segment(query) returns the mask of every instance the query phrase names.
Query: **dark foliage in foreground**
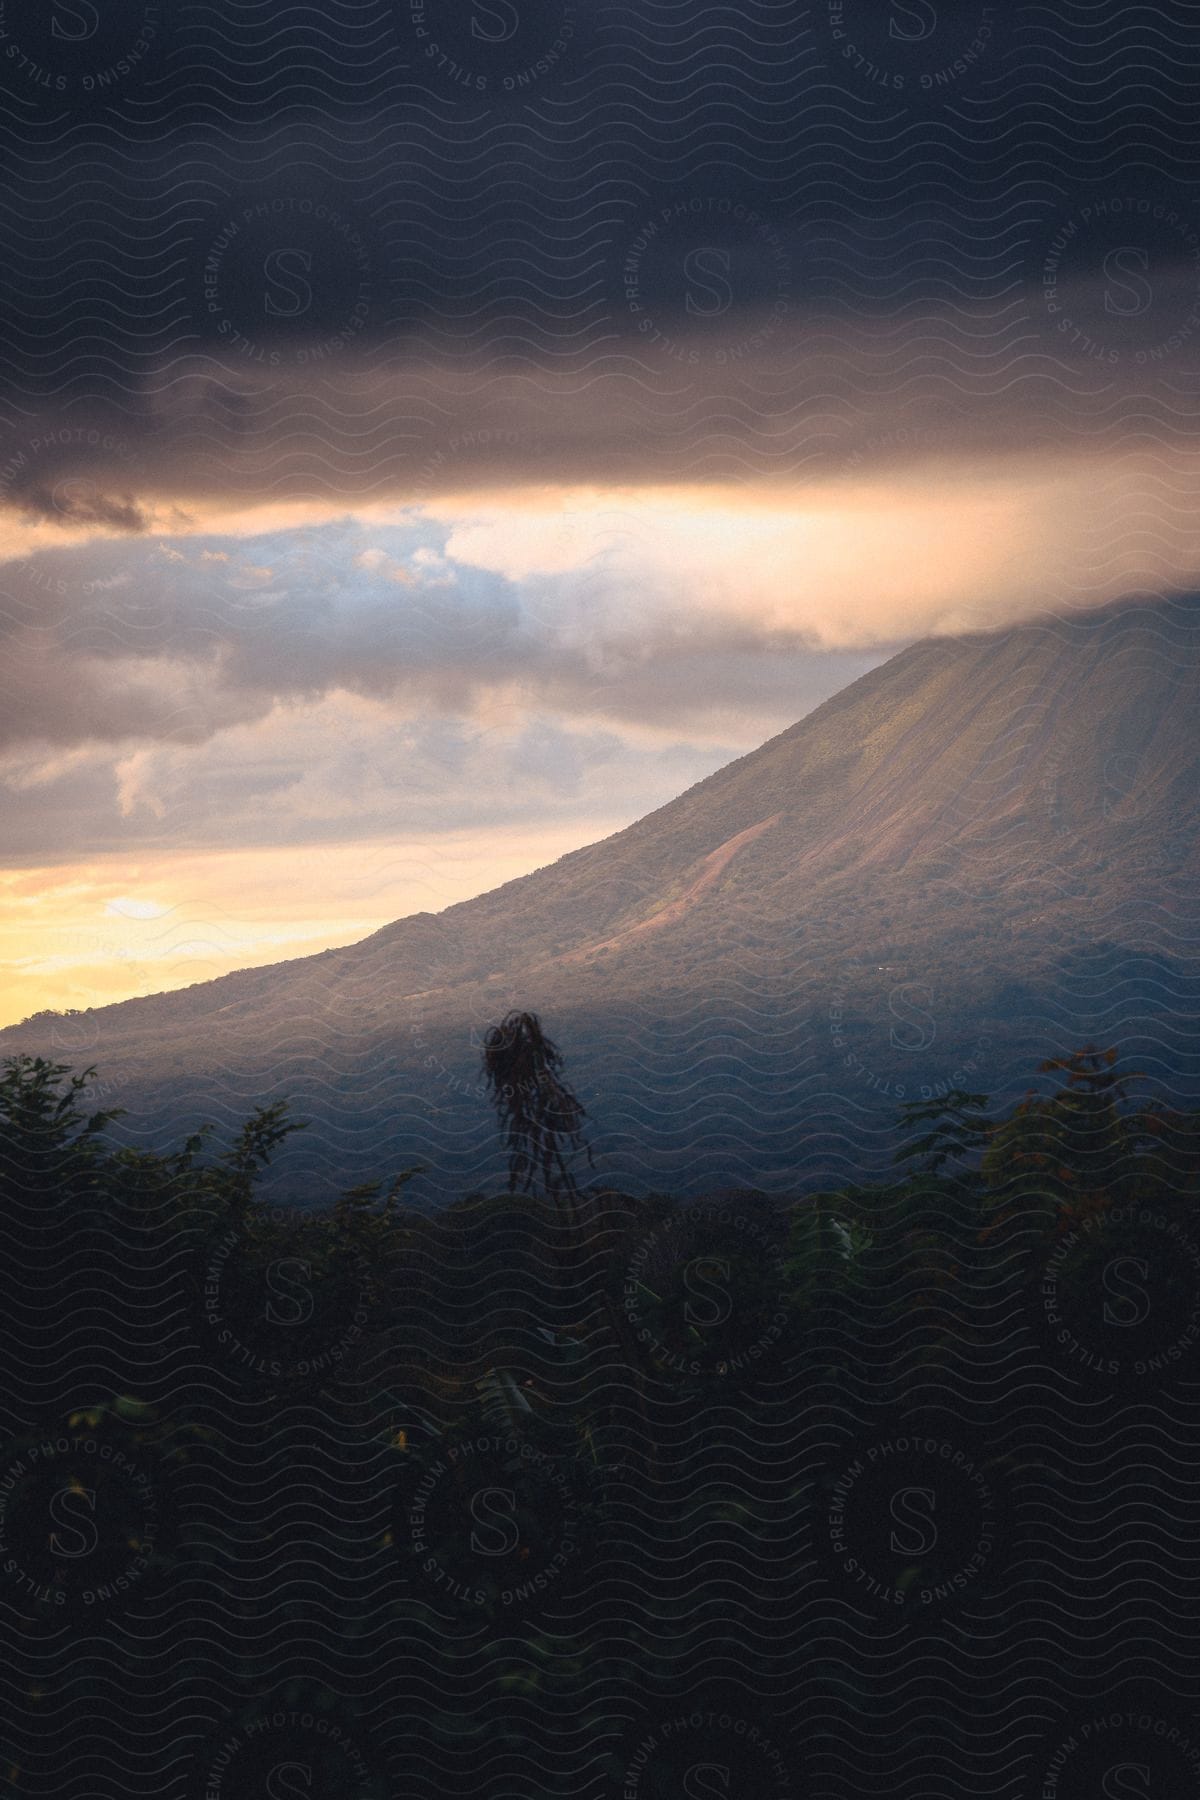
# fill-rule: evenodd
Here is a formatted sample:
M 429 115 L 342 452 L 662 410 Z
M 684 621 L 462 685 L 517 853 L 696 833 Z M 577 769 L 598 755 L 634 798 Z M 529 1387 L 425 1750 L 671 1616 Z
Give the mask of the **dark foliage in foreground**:
M 848 1401 L 907 1426 L 936 1418 L 948 1377 L 993 1369 L 995 1317 L 1018 1321 L 1066 1381 L 1097 1381 L 1118 1392 L 1125 1373 L 1088 1320 L 1135 1324 L 1139 1293 L 1152 1297 L 1158 1333 L 1144 1353 L 1169 1368 L 1196 1355 L 1195 1242 L 1200 1186 L 1200 1118 L 1141 1097 L 1110 1049 L 1044 1062 L 1039 1086 L 1003 1116 L 970 1091 L 904 1109 L 906 1137 L 892 1182 L 846 1186 L 787 1205 L 745 1192 L 679 1208 L 668 1195 L 632 1196 L 576 1183 L 569 1158 L 582 1147 L 583 1114 L 535 1017 L 519 1014 L 488 1035 L 484 1064 L 512 1156 L 510 1193 L 472 1196 L 435 1215 L 409 1204 L 420 1170 L 350 1190 L 325 1214 L 266 1208 L 256 1190 L 274 1151 L 298 1125 L 282 1104 L 258 1108 L 224 1149 L 205 1128 L 169 1155 L 109 1146 L 105 1130 L 118 1113 L 86 1104 L 95 1072 L 22 1056 L 6 1062 L 0 1082 L 0 1211 L 8 1253 L 0 1294 L 12 1331 L 62 1296 L 62 1337 L 80 1370 L 72 1415 L 35 1421 L 35 1431 L 78 1426 L 156 1460 L 169 1473 L 240 1455 L 235 1425 L 255 1406 L 265 1422 L 334 1415 L 365 1470 L 384 1470 L 401 1498 L 379 1552 L 404 1558 L 413 1491 L 432 1457 L 482 1431 L 501 1433 L 531 1539 L 553 1538 L 553 1510 L 570 1494 L 582 1545 L 569 1576 L 591 1600 L 604 1592 L 604 1547 L 620 1537 L 622 1491 L 687 1544 L 707 1517 L 737 1524 L 739 1500 L 715 1482 L 680 1513 L 665 1456 L 684 1410 L 689 1449 L 759 1405 L 754 1377 L 767 1362 L 803 1369 L 809 1417 L 841 1420 Z M 557 1675 L 522 1661 L 519 1678 L 506 1643 L 509 1591 L 464 1572 L 475 1622 L 495 1627 L 497 1692 L 533 1680 L 540 1704 L 571 1704 L 571 1680 L 615 1652 L 554 1637 Z M 159 1581 L 186 1597 L 221 1575 L 230 1546 L 184 1530 L 155 1550 Z M 253 1707 L 264 1678 L 256 1647 L 254 1583 L 239 1589 L 247 1633 L 228 1670 L 227 1705 Z M 415 1580 L 396 1604 L 397 1632 L 437 1618 L 451 1584 L 430 1594 Z M 462 1553 L 448 1514 L 432 1552 L 439 1568 L 457 1571 Z M 364 1590 L 363 1615 L 341 1620 L 347 1644 L 378 1625 L 378 1599 Z M 32 1592 L 24 1602 L 26 1630 L 53 1629 L 54 1611 Z M 109 1304 L 72 1317 L 73 1295 L 107 1290 Z M 619 1653 L 653 1665 L 655 1632 Z M 309 1459 L 303 1422 L 293 1425 L 297 1466 Z M 554 1478 L 521 1487 L 530 1466 Z M 691 1601 L 683 1588 L 673 1603 L 684 1620 Z

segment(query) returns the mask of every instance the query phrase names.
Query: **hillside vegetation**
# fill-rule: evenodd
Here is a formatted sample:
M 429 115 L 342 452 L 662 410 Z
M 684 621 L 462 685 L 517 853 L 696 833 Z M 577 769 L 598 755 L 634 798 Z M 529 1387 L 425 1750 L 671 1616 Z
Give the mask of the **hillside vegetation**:
M 246 1092 L 269 1102 L 289 1093 L 313 1123 L 281 1160 L 293 1192 L 329 1199 L 341 1174 L 362 1178 L 380 1164 L 422 1162 L 444 1198 L 495 1176 L 494 1144 L 477 1111 L 480 1033 L 515 997 L 559 1021 L 613 1179 L 695 1193 L 723 1183 L 777 1190 L 824 1185 L 866 1159 L 886 1168 L 896 1104 L 978 1086 L 1010 1098 L 1038 1055 L 1118 1035 L 1166 1093 L 1181 1101 L 1200 1094 L 1196 928 L 1200 913 L 1200 602 L 1177 598 L 911 646 L 769 742 L 619 834 L 460 906 L 395 922 L 354 946 L 67 1018 L 42 1016 L 0 1034 L 0 1050 L 100 1060 L 125 1108 L 129 1141 L 163 1142 L 201 1116 L 232 1129 Z

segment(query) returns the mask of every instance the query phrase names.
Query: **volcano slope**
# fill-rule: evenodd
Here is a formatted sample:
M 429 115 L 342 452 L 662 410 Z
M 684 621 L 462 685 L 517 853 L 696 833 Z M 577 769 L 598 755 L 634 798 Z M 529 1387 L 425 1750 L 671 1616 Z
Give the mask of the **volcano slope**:
M 792 1193 L 885 1166 L 900 1104 L 961 1087 L 1002 1098 L 1028 1085 L 1039 1060 L 1089 1043 L 1116 1044 L 1165 1098 L 1195 1098 L 1200 1087 L 1200 875 L 1196 847 L 1200 760 L 1200 598 L 1183 597 L 1037 621 L 990 634 L 919 641 L 781 734 L 622 832 L 469 902 L 392 923 L 353 946 L 75 1015 L 44 1014 L 0 1034 L 0 1056 L 25 1050 L 100 1069 L 131 1141 L 176 1140 L 203 1118 L 227 1128 L 256 1104 L 286 1096 L 311 1128 L 290 1143 L 271 1176 L 275 1197 L 314 1201 L 360 1178 L 420 1162 L 428 1200 L 494 1184 L 502 1169 L 480 1078 L 481 1034 L 512 1005 L 537 1011 L 568 1057 L 567 1074 L 588 1109 L 598 1177 L 613 1185 L 688 1194 L 733 1185 Z

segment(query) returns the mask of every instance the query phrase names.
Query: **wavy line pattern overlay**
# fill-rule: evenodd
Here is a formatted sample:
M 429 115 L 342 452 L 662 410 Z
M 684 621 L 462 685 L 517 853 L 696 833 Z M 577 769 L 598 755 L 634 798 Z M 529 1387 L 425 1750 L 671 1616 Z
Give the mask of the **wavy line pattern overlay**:
M 1200 372 L 1200 18 L 1194 5 L 960 0 L 108 0 L 0 0 L 0 222 L 8 276 L 0 333 L 0 516 L 16 547 L 0 565 L 0 782 L 20 824 L 70 780 L 81 855 L 100 857 L 102 809 L 153 853 L 194 853 L 201 811 L 243 849 L 242 732 L 311 728 L 324 805 L 366 821 L 354 916 L 380 920 L 401 878 L 431 905 L 335 948 L 184 985 L 162 972 L 231 968 L 252 935 L 238 896 L 146 918 L 133 999 L 40 1013 L 0 1032 L 0 1053 L 100 1071 L 77 1107 L 1 1088 L 0 1785 L 15 1795 L 110 1800 L 734 1800 L 1183 1800 L 1200 1793 L 1199 1181 L 1194 1110 L 1200 1103 L 1200 546 L 1195 521 Z M 619 812 L 618 726 L 672 774 L 636 824 L 454 906 L 433 764 L 514 820 L 556 754 L 507 764 L 513 720 L 575 711 L 590 733 L 577 774 Z M 511 1196 L 481 1061 L 487 1030 L 513 1009 L 536 1011 L 563 1050 L 596 1165 L 577 1191 Z M 876 557 L 882 595 L 938 588 L 919 631 L 842 580 L 819 534 L 881 472 L 941 511 Z M 734 760 L 724 723 L 797 647 L 864 657 L 788 729 Z M 983 1140 L 959 1104 L 966 1159 L 897 1174 L 897 1112 L 983 1094 L 1010 1123 Z M 790 505 L 811 535 L 785 583 L 836 598 L 757 627 L 745 607 L 778 576 L 761 517 Z M 429 726 L 424 773 L 360 721 L 402 695 L 422 720 L 476 707 L 475 737 Z M 749 548 L 693 606 L 709 505 L 745 526 Z M 504 586 L 451 582 L 448 534 L 503 538 Z M 1055 1110 L 1045 1096 L 1084 1045 L 1115 1046 L 1133 1098 L 1118 1104 L 1101 1060 Z M 706 760 L 680 748 L 714 667 L 730 681 Z M 305 782 L 282 760 L 254 792 L 265 843 Z M 253 1148 L 240 1125 L 286 1098 L 308 1129 Z M 402 557 L 354 535 L 362 519 L 423 533 Z M 189 799 L 186 759 L 218 741 L 236 746 Z M 645 493 L 687 495 L 686 530 L 672 539 Z M 315 828 L 289 879 L 301 890 L 330 846 Z M 986 579 L 942 593 L 942 553 Z M 352 559 L 368 597 L 351 617 L 340 584 Z M 40 863 L 29 835 L 4 876 Z M 394 1194 L 344 1191 L 405 1172 Z

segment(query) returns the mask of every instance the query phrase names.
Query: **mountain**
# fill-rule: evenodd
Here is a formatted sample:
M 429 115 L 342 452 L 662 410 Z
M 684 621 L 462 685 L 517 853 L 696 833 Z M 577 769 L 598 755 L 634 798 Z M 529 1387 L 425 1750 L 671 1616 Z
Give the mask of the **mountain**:
M 99 1066 L 134 1138 L 241 1119 L 252 1104 L 287 1095 L 312 1124 L 279 1164 L 277 1192 L 309 1199 L 362 1176 L 422 1162 L 426 1194 L 458 1192 L 496 1179 L 496 1133 L 478 1080 L 481 1032 L 513 1005 L 538 1011 L 568 1057 L 567 1074 L 590 1111 L 598 1172 L 611 1181 L 690 1192 L 729 1184 L 789 1192 L 887 1158 L 898 1105 L 958 1086 L 999 1096 L 1028 1085 L 1038 1060 L 1091 1042 L 1115 1043 L 1171 1097 L 1200 1091 L 1200 861 L 1200 598 L 1183 597 L 1051 618 L 988 634 L 920 641 L 850 686 L 792 727 L 622 832 L 472 901 L 390 924 L 356 945 L 77 1015 L 44 1016 L 0 1033 L 0 1056 L 23 1049 Z

